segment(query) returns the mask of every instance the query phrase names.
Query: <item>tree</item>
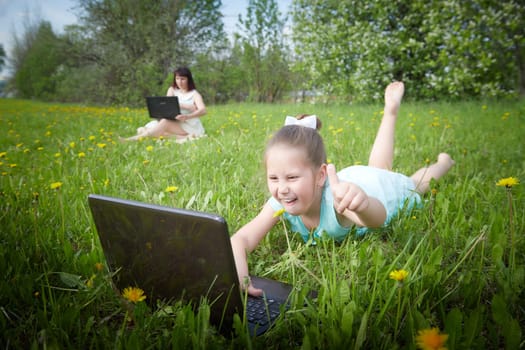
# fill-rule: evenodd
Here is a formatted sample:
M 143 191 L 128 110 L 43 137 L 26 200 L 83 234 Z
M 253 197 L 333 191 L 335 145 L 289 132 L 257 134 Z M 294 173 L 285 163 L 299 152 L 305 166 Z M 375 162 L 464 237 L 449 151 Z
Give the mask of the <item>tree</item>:
M 212 42 L 223 40 L 224 33 L 219 10 L 221 2 L 217 0 L 170 0 L 162 1 L 128 0 L 79 0 L 82 11 L 80 27 L 72 29 L 71 36 L 78 38 L 80 29 L 84 40 L 89 42 L 89 49 L 79 54 L 86 60 L 90 60 L 103 74 L 100 84 L 105 90 L 106 102 L 119 103 L 142 103 L 145 96 L 154 93 L 165 93 L 167 87 L 162 85 L 177 65 L 190 65 L 194 63 L 196 55 L 203 52 Z
M 0 70 L 1 72 L 6 62 L 6 54 L 3 45 L 0 44 Z
M 60 66 L 63 60 L 63 51 L 60 40 L 54 33 L 49 22 L 43 20 L 34 36 L 34 40 L 25 53 L 22 60 L 18 62 L 18 67 L 14 76 L 14 83 L 19 96 L 25 98 L 34 98 L 49 99 L 54 96 L 57 83 L 57 74 Z
M 287 50 L 283 34 L 285 20 L 281 16 L 275 0 L 250 0 L 247 9 L 246 17 L 239 16 L 240 32 L 235 34 L 234 51 L 239 52 L 242 69 L 245 73 L 248 87 L 250 100 L 260 102 L 272 102 L 280 98 L 288 86 L 288 78 L 290 74 L 286 57 Z
M 454 0 L 445 2 L 417 0 L 406 2 L 396 2 L 381 0 L 363 2 L 354 0 L 344 1 L 296 0 L 292 11 L 294 22 L 294 42 L 299 59 L 296 68 L 305 72 L 311 77 L 310 86 L 330 94 L 357 100 L 370 100 L 381 98 L 382 87 L 394 79 L 403 79 L 411 88 L 410 95 L 415 98 L 462 98 L 472 96 L 498 97 L 512 95 L 523 85 L 523 47 L 524 9 L 515 0 L 495 1 Z M 522 77 L 518 83 L 516 77 Z

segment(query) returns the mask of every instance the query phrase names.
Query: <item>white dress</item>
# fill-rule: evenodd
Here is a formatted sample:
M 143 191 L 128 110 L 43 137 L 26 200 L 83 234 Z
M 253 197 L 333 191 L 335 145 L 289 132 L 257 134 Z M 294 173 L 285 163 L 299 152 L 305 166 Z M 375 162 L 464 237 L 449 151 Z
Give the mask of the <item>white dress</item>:
M 205 131 L 199 116 L 198 118 L 192 118 L 185 121 L 180 121 L 182 128 L 191 136 L 200 136 L 204 135 Z M 167 92 L 167 96 L 177 96 L 179 99 L 179 104 L 183 105 L 186 104 L 194 105 L 194 97 L 198 90 L 192 90 L 184 94 L 181 90 L 170 87 Z M 181 114 L 189 114 L 192 112 L 189 110 L 181 108 Z

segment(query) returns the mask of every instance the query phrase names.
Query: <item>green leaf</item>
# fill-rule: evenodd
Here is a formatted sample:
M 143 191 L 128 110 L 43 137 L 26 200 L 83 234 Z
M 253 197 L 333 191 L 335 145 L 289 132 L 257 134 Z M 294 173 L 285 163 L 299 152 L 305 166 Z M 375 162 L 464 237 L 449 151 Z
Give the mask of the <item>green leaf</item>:
M 61 281 L 68 287 L 73 288 L 81 288 L 85 287 L 85 285 L 82 280 L 81 276 L 68 273 L 64 272 L 58 272 Z
M 499 294 L 496 294 L 492 299 L 492 313 L 494 321 L 499 325 L 503 327 L 504 327 L 506 323 L 510 318 L 510 314 L 509 316 L 507 305 L 505 301 L 504 297 Z
M 447 333 L 449 337 L 447 343 L 448 347 L 455 348 L 462 336 L 462 332 L 463 326 L 462 324 L 463 320 L 463 313 L 457 308 L 453 308 L 448 314 L 445 320 L 445 333 Z
M 519 349 L 521 340 L 522 333 L 520 325 L 516 319 L 512 319 L 507 322 L 503 328 L 503 333 L 505 340 L 505 349 Z

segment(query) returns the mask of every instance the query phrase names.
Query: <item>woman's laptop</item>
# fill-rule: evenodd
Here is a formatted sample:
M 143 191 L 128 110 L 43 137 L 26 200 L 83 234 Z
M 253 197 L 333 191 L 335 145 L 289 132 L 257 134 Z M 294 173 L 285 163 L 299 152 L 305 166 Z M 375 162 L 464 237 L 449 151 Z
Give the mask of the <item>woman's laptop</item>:
M 178 97 L 174 96 L 151 96 L 146 98 L 146 102 L 150 118 L 161 119 L 169 119 L 174 120 L 177 115 L 181 114 L 179 102 Z
M 224 333 L 232 332 L 233 314 L 237 313 L 242 319 L 244 310 L 243 302 L 245 295 L 240 289 L 227 224 L 224 218 L 212 214 L 144 203 L 99 195 L 90 194 L 88 200 L 109 270 L 114 273 L 113 280 L 114 286 L 121 292 L 128 287 L 138 287 L 145 291 L 148 302 L 154 307 L 156 300 L 177 301 L 182 299 L 198 306 L 202 299 L 206 298 L 211 308 L 210 321 Z M 265 298 L 248 297 L 246 312 L 249 329 L 252 335 L 262 334 L 271 326 L 282 310 L 281 305 L 286 306 L 292 286 L 287 284 L 263 278 L 252 277 L 252 283 L 265 291 Z M 251 319 L 260 314 L 260 320 Z M 262 310 L 252 311 L 253 306 Z

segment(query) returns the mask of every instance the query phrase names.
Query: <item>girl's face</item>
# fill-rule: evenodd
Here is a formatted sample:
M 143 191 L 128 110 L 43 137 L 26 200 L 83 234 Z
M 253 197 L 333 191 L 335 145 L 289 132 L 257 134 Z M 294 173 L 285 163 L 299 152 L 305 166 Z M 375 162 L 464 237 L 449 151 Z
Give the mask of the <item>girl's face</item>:
M 305 157 L 304 150 L 286 145 L 277 144 L 269 149 L 266 154 L 266 168 L 268 189 L 273 197 L 278 200 L 287 212 L 293 215 L 303 215 L 316 217 L 320 215 L 320 206 L 322 193 L 322 189 L 326 179 L 326 166 L 324 165 L 315 170 Z
M 176 78 L 176 84 L 180 90 L 187 90 L 188 88 L 188 78 L 184 76 L 176 75 L 175 80 Z

